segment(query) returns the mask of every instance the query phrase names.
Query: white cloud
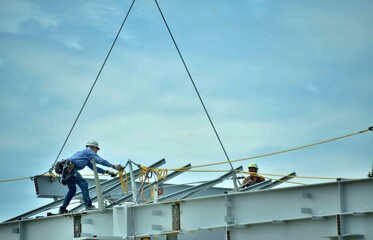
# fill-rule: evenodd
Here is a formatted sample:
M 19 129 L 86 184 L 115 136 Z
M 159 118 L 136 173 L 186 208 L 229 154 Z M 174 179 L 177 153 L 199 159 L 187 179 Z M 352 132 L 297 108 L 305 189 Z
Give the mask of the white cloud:
M 0 9 L 0 32 L 5 32 L 17 34 L 23 32 L 22 25 L 29 21 L 34 21 L 38 23 L 41 27 L 45 28 L 54 27 L 58 25 L 58 19 L 52 15 L 44 12 L 37 8 L 35 4 L 29 1 L 19 0 L 21 1 L 8 1 L 4 5 L 4 1 Z
M 111 32 L 114 34 L 118 29 L 125 15 L 125 10 L 114 1 L 107 2 L 93 1 L 84 1 L 81 6 L 77 9 L 77 13 L 82 16 L 82 18 L 85 22 L 83 23 L 89 25 L 98 27 L 102 30 Z M 120 4 L 126 4 L 125 2 Z
M 67 47 L 78 50 L 82 49 L 82 48 L 81 44 L 79 40 L 75 38 L 66 38 L 64 42 Z

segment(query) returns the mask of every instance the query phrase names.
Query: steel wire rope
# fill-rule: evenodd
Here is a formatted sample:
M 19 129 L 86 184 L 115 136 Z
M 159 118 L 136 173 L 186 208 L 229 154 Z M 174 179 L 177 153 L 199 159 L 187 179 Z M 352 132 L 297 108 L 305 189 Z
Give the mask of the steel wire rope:
M 221 173 L 219 172 L 226 173 L 232 171 L 230 170 L 176 170 L 174 171 L 189 172 L 197 172 L 197 173 L 201 172 L 208 173 Z M 313 176 L 302 176 L 296 175 L 298 176 L 291 176 L 294 178 L 316 179 L 323 180 L 335 180 L 339 178 L 335 177 L 331 177 Z M 29 177 L 25 177 L 21 178 L 16 178 L 12 179 L 0 180 L 0 183 L 3 183 L 15 181 L 20 181 L 29 179 Z M 288 176 L 283 174 L 278 174 L 264 173 L 260 172 L 259 175 L 268 176 L 278 176 L 283 177 Z M 203 183 L 208 181 L 197 181 L 199 182 L 184 183 L 182 184 L 186 185 L 190 184 Z M 236 171 L 236 173 L 246 174 L 250 174 L 246 171 Z M 42 176 L 51 176 L 47 174 L 45 175 Z M 86 173 L 82 176 L 87 176 Z M 349 178 L 352 179 L 359 179 L 357 178 Z M 166 186 L 169 187 L 174 187 L 172 186 Z M 88 175 L 88 176 L 92 176 L 93 175 Z
M 266 176 L 266 178 L 273 179 L 268 177 L 269 176 L 282 177 L 286 177 L 289 175 L 280 174 L 276 174 L 264 173 L 260 172 L 260 173 L 244 171 L 240 171 L 239 173 L 249 175 L 249 174 L 253 174 L 262 176 Z M 335 177 L 331 177 L 313 176 L 305 176 L 295 175 L 290 177 L 295 178 L 311 179 L 326 180 L 335 180 L 339 178 Z M 350 178 L 353 179 L 357 179 L 355 178 Z
M 244 161 L 245 160 L 269 156 L 283 153 L 297 150 L 323 144 L 341 139 L 353 136 L 358 134 L 365 133 L 369 131 L 373 131 L 373 125 L 367 129 L 356 132 L 326 140 L 306 145 L 298 147 L 265 154 L 244 158 L 232 160 L 232 162 Z M 166 169 L 156 168 L 158 169 L 148 168 L 142 166 L 142 171 L 149 171 L 157 173 L 165 171 L 169 171 L 192 172 L 228 172 L 232 170 L 194 170 L 191 168 L 196 168 L 216 165 L 220 164 L 224 164 L 227 162 L 218 162 L 209 164 L 194 166 L 187 170 L 182 168 Z M 333 180 L 338 178 L 332 178 L 316 176 L 294 176 L 294 178 L 313 178 L 318 179 Z M 0 180 L 0 183 L 16 181 L 25 180 L 30 178 L 28 177 L 19 178 Z M 275 174 L 261 173 L 262 175 L 275 176 L 287 176 L 285 175 Z M 53 177 L 57 175 L 53 174 L 46 174 L 46 173 L 42 176 L 48 176 Z M 238 173 L 246 173 L 248 172 L 242 171 L 235 171 Z M 83 174 L 86 176 L 93 176 L 90 174 Z
M 319 145 L 327 143 L 345 138 L 353 136 L 358 134 L 365 133 L 369 131 L 373 131 L 373 126 L 372 126 L 367 129 L 356 132 L 338 137 L 310 144 L 288 149 L 265 154 L 253 156 L 250 157 L 233 160 L 230 161 L 233 162 L 237 162 L 254 159 L 261 158 L 284 153 L 294 151 Z M 193 166 L 189 169 L 196 168 L 200 168 L 202 167 L 213 166 L 227 163 L 225 162 L 218 162 L 214 163 L 206 164 Z M 175 171 L 178 169 L 167 169 L 170 170 Z M 192 170 L 187 170 L 190 171 Z
M 297 176 L 292 176 L 292 178 L 297 178 L 310 179 L 327 180 L 335 180 L 339 178 L 335 177 L 330 177 L 314 176 L 301 176 L 295 175 Z M 262 173 L 259 174 L 267 177 L 265 178 L 270 178 L 266 176 L 274 176 L 285 177 L 289 175 L 278 174 Z M 248 172 L 242 172 L 240 173 L 249 174 L 249 172 Z M 357 179 L 355 178 L 349 178 L 352 179 Z
M 353 136 L 358 134 L 365 133 L 369 131 L 373 131 L 373 125 L 367 129 L 356 132 L 326 140 L 306 145 L 289 149 L 279 151 L 260 155 L 244 158 L 234 160 L 230 160 L 233 162 L 237 162 L 241 161 L 248 160 L 265 157 L 298 150 L 305 148 L 312 147 L 318 145 L 323 144 L 334 141 Z M 149 170 L 154 172 L 161 171 L 169 171 L 192 172 L 228 172 L 231 170 L 195 170 L 191 168 L 197 168 L 216 165 L 227 163 L 225 162 L 219 162 L 215 163 L 193 166 L 188 170 L 181 168 L 176 168 L 164 169 L 160 168 L 154 169 L 149 168 Z M 19 178 L 0 180 L 0 183 L 25 180 L 30 178 L 28 177 L 23 177 Z M 53 174 L 48 174 L 44 173 L 44 174 L 38 176 L 48 176 L 53 177 L 57 175 Z M 309 178 L 328 179 L 335 179 L 337 178 L 314 177 Z M 84 176 L 92 176 L 92 174 L 84 174 Z M 283 176 L 281 175 L 272 175 L 275 176 Z M 271 175 L 267 174 L 261 173 L 264 175 Z M 240 172 L 239 170 L 235 172 Z M 303 178 L 308 178 L 307 176 Z M 300 176 L 295 176 L 298 177 Z
M 133 0 L 121 25 L 111 46 L 97 75 L 93 83 L 85 100 L 73 124 L 61 148 L 51 168 L 47 172 L 31 177 L 31 181 L 32 180 L 47 173 L 52 171 L 62 152 L 78 120 L 85 107 L 86 104 L 102 72 L 111 53 L 118 38 L 127 19 L 136 0 Z
M 157 1 L 158 0 L 154 0 L 161 15 L 169 34 L 172 40 L 177 51 L 186 71 L 200 101 L 207 116 L 216 136 L 225 155 L 229 163 L 232 170 L 234 171 L 234 168 L 227 153 L 223 144 L 216 129 L 204 103 L 191 74 L 186 64 L 179 48 L 171 31 L 166 20 L 162 11 Z
M 283 180 L 277 179 L 266 177 L 266 180 L 270 180 L 279 182 L 284 183 L 295 184 L 300 185 L 307 186 L 307 184 L 298 182 Z
M 16 178 L 10 179 L 0 180 L 0 183 L 10 182 L 15 181 L 19 181 L 29 179 L 29 177 L 24 177 L 20 178 Z

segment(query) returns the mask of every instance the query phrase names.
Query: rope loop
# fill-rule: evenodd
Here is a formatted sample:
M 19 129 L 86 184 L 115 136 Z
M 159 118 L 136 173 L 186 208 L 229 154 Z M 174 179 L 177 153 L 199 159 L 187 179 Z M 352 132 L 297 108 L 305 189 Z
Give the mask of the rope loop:
M 155 194 L 150 181 L 154 176 L 156 184 L 158 184 L 158 181 L 166 178 L 168 174 L 168 169 L 164 169 L 148 168 L 144 166 L 140 166 L 140 174 L 139 179 L 141 183 L 142 188 L 141 190 L 141 194 L 143 202 L 151 202 Z M 150 193 L 150 198 L 148 199 L 145 198 L 144 187 L 146 181 L 148 185 Z
M 122 192 L 123 194 L 125 189 L 126 193 L 127 194 L 129 193 L 128 186 L 128 175 L 126 173 L 125 169 L 122 169 L 118 171 L 118 174 L 120 182 L 122 186 Z M 123 173 L 126 177 L 124 180 L 123 175 Z

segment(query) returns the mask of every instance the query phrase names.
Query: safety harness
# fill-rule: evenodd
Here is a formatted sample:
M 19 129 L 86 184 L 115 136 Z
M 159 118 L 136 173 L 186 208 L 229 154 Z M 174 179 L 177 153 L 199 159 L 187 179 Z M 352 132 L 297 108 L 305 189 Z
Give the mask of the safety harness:
M 60 184 L 61 183 L 64 185 L 68 184 L 67 183 L 66 181 L 69 176 L 70 178 L 70 173 L 71 173 L 75 166 L 75 165 L 72 161 L 65 159 L 62 160 L 57 162 L 56 161 L 55 168 L 55 172 L 62 177 L 61 178 Z

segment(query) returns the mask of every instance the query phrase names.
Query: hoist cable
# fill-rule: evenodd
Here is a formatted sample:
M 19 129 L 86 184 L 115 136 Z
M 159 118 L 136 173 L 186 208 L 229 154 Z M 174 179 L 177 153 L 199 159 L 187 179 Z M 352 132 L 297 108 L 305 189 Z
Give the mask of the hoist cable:
M 373 125 L 364 130 L 333 138 L 306 145 L 279 151 L 260 155 L 249 157 L 233 160 L 230 162 L 236 162 L 243 161 L 251 159 L 266 157 L 279 154 L 298 150 L 315 146 L 346 138 L 350 137 L 370 131 L 373 131 Z M 227 163 L 225 162 L 217 162 L 208 164 L 194 166 L 187 170 L 182 168 L 170 169 L 159 169 L 161 168 L 154 169 L 150 168 L 142 167 L 142 171 L 146 171 L 153 172 L 159 177 L 166 177 L 169 171 L 192 172 L 226 172 L 229 170 L 195 170 L 195 168 L 200 168 L 202 167 L 213 166 Z M 22 178 L 8 179 L 4 180 L 0 180 L 0 183 L 10 182 L 14 181 L 18 181 L 28 179 L 26 176 Z M 336 179 L 334 178 L 316 177 L 294 176 L 300 178 L 307 178 L 328 179 Z M 56 175 L 53 174 L 45 175 L 46 173 L 37 176 L 48 176 L 52 177 Z M 261 173 L 263 175 L 282 176 L 284 175 L 273 174 L 269 174 Z M 235 171 L 244 173 L 246 172 L 240 171 Z M 140 166 L 142 165 L 136 164 Z
M 50 170 L 49 171 L 50 173 L 53 169 L 55 164 L 58 160 L 75 126 L 81 114 L 84 109 L 87 102 L 102 72 L 110 55 L 119 36 L 125 23 L 134 4 L 136 0 L 133 0 L 121 25 L 111 46 L 98 73 L 95 79 L 93 84 L 90 89 L 88 94 L 78 114 L 68 134 L 58 154 Z M 37 177 L 41 175 L 37 175 L 31 178 L 33 179 Z
M 271 156 L 294 151 L 319 145 L 327 143 L 345 138 L 351 137 L 355 135 L 365 133 L 369 131 L 373 131 L 373 127 L 369 127 L 368 129 L 363 130 L 349 134 L 318 142 L 293 148 L 288 149 L 270 153 L 249 157 L 233 160 L 230 161 L 233 162 L 238 162 L 243 161 L 260 158 Z M 196 168 L 210 166 L 222 164 L 224 164 L 224 162 L 219 162 L 221 163 L 204 164 L 204 165 L 194 166 L 191 168 Z
M 306 148 L 312 147 L 323 144 L 354 136 L 358 134 L 360 134 L 365 133 L 369 131 L 373 131 L 373 126 L 372 126 L 368 128 L 367 129 L 356 132 L 341 136 L 330 139 L 325 140 L 310 144 L 292 148 L 278 151 L 249 157 L 231 160 L 231 162 L 237 162 L 249 160 L 271 156 L 294 151 Z M 217 162 L 213 163 L 205 164 L 193 166 L 189 169 L 192 169 L 212 166 L 225 164 L 227 162 Z M 175 171 L 175 169 L 167 169 L 170 170 Z M 187 170 L 190 171 L 192 170 Z
M 216 129 L 212 120 L 203 101 L 201 96 L 192 77 L 188 67 L 187 66 L 177 44 L 171 31 L 160 7 L 157 1 L 158 0 L 155 0 L 155 2 L 164 22 L 170 36 L 178 53 L 181 60 L 192 84 L 200 101 L 207 116 L 216 136 L 225 155 L 230 165 L 232 170 L 234 170 L 234 168 L 227 153 L 223 144 Z

